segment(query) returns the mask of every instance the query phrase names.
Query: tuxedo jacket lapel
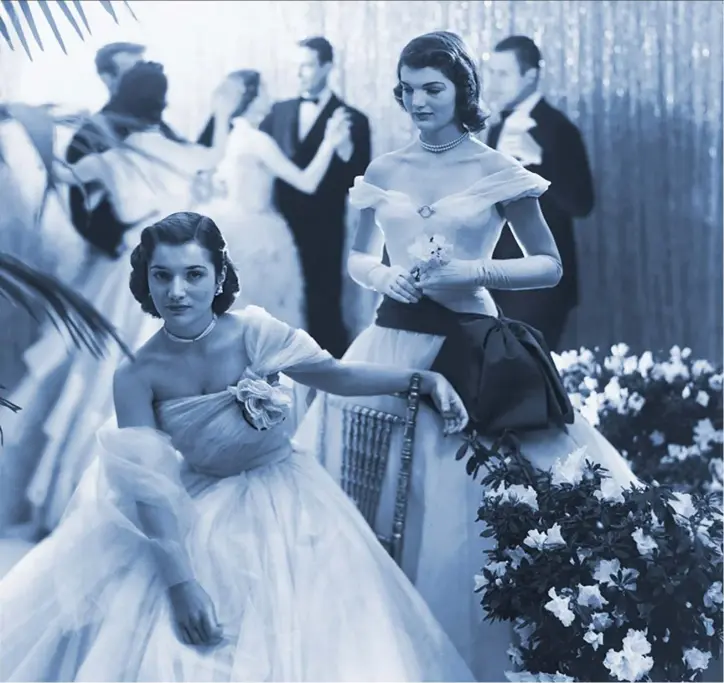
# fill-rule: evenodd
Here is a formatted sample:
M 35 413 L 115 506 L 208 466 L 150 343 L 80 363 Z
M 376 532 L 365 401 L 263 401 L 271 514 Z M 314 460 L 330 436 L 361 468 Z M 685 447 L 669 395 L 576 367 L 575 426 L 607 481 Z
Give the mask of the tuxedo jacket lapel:
M 326 127 L 326 123 L 336 108 L 341 105 L 340 100 L 333 94 L 325 106 L 319 113 L 315 121 L 303 139 L 299 140 L 298 133 L 299 117 L 299 102 L 296 108 L 297 115 L 295 123 L 295 131 L 298 141 L 298 151 L 304 157 L 304 151 L 312 147 L 316 151 L 323 139 Z

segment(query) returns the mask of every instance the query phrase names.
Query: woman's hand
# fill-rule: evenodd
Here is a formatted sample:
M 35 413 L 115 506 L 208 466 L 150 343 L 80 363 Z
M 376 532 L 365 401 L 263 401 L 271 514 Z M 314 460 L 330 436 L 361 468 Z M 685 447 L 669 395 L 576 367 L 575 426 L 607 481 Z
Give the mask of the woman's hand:
M 349 140 L 351 125 L 350 119 L 346 110 L 342 107 L 338 107 L 333 113 L 326 124 L 325 135 L 325 141 L 333 147 L 335 147 Z
M 226 120 L 230 119 L 232 115 L 238 108 L 243 95 L 243 87 L 240 82 L 234 79 L 227 78 L 218 85 L 212 96 L 212 109 L 214 116 Z
M 419 302 L 423 293 L 412 273 L 399 266 L 385 266 L 381 264 L 369 273 L 369 280 L 375 290 L 379 293 L 389 297 L 399 302 L 411 304 Z
M 421 390 L 423 394 L 429 395 L 432 399 L 435 406 L 443 418 L 444 422 L 444 434 L 447 435 L 459 433 L 467 426 L 469 417 L 466 409 L 461 398 L 446 378 L 436 372 L 425 372 L 422 376 Z
M 197 581 L 191 580 L 169 587 L 168 592 L 173 612 L 181 639 L 185 643 L 189 645 L 210 646 L 219 644 L 223 638 L 223 631 L 218 622 L 213 604 L 210 598 Z
M 480 260 L 471 260 L 453 259 L 444 265 L 438 265 L 428 269 L 421 275 L 418 284 L 424 291 L 448 288 L 457 288 L 467 286 L 479 287 L 483 285 L 484 275 L 484 262 Z

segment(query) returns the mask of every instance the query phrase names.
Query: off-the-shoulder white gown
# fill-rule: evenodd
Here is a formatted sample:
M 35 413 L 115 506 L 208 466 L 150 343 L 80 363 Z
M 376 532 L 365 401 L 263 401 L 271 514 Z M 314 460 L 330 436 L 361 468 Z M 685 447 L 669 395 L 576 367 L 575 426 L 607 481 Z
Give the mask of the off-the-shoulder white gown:
M 466 474 L 464 461 L 454 459 L 462 441 L 457 437 L 444 437 L 440 417 L 424 405 L 419 412 L 402 566 L 480 681 L 501 681 L 512 667 L 506 654 L 512 634 L 509 624 L 483 622 L 484 613 L 474 589 L 474 576 L 487 561 L 483 551 L 490 542 L 480 538 L 481 526 L 476 520 L 483 489 Z M 441 235 L 453 246 L 453 258 L 472 260 L 491 257 L 505 223 L 495 205 L 543 194 L 550 183 L 499 152 L 489 149 L 480 156 L 481 178 L 473 185 L 436 201 L 425 212 L 404 192 L 376 187 L 358 178 L 350 194 L 350 202 L 358 208 L 373 208 L 392 263 L 408 269 L 415 265 L 407 250 L 422 235 Z M 522 436 L 522 452 L 537 466 L 547 470 L 557 458 L 587 444 L 589 458 L 601 462 L 624 487 L 635 479 L 623 457 L 579 415 L 566 432 L 551 429 Z M 430 368 L 445 338 L 372 325 L 362 332 L 345 355 L 345 359 L 385 363 L 407 368 Z M 341 472 L 343 420 L 338 401 L 332 404 L 322 395 L 313 402 L 294 439 L 300 448 L 320 454 L 328 471 L 339 481 Z M 495 304 L 487 289 L 449 288 L 434 297 L 453 311 L 497 315 Z M 395 501 L 395 483 L 399 465 L 400 444 L 394 440 L 375 529 L 389 537 Z M 355 404 L 404 415 L 404 402 L 395 397 L 349 398 Z

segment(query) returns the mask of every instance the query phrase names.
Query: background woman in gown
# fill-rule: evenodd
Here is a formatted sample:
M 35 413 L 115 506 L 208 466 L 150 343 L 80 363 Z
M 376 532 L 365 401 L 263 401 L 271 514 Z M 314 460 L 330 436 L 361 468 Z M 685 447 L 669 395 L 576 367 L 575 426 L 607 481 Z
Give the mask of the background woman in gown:
M 337 361 L 302 331 L 294 330 L 256 306 L 228 315 L 240 284 L 220 233 L 211 219 L 194 213 L 176 213 L 145 229 L 132 257 L 131 290 L 144 312 L 163 318 L 163 327 L 139 350 L 135 362 L 120 366 L 114 377 L 114 392 L 118 427 L 106 426 L 99 435 L 98 457 L 86 473 L 67 514 L 56 531 L 31 552 L 0 582 L 0 677 L 4 680 L 350 681 L 472 681 L 471 674 L 419 595 L 380 545 L 362 517 L 313 456 L 292 451 L 288 393 L 273 379 L 280 371 L 326 392 L 369 394 L 407 391 L 414 372 L 380 365 Z M 460 399 L 442 375 L 421 370 L 421 388 L 444 415 L 446 433 L 460 432 L 468 418 Z
M 60 166 L 55 170 L 61 181 L 79 184 L 96 182 L 106 189 L 119 220 L 131 226 L 125 237 L 126 245 L 135 243 L 141 230 L 151 221 L 174 211 L 192 208 L 196 201 L 196 186 L 199 174 L 213 170 L 223 157 L 229 130 L 228 121 L 240 102 L 238 89 L 223 82 L 214 95 L 213 109 L 216 119 L 225 123 L 217 127 L 212 148 L 169 139 L 160 131 L 168 84 L 161 65 L 142 61 L 125 74 L 110 105 L 132 117 L 127 123 L 135 130 L 126 139 L 127 148 L 118 148 L 85 157 L 69 169 Z M 45 380 L 67 356 L 68 350 L 52 328 L 27 354 L 28 374 L 12 399 L 26 408 L 17 417 L 17 424 L 9 419 L 7 431 L 12 444 L 5 457 L 30 460 L 36 464 L 27 492 L 33 511 L 34 522 L 40 536 L 56 527 L 94 451 L 97 430 L 113 413 L 111 379 L 120 359 L 120 351 L 114 348 L 101 362 L 81 350 L 72 352 L 64 370 L 67 374 L 61 393 L 51 405 L 44 401 Z M 140 312 L 126 289 L 131 266 L 126 256 L 116 260 L 101 260 L 88 278 L 83 293 L 119 330 L 129 347 L 136 348 L 156 330 L 158 325 Z M 27 450 L 26 444 L 39 429 L 45 432 L 46 440 L 39 458 Z M 330 126 L 330 134 L 346 135 L 346 123 L 338 117 Z
M 488 290 L 554 287 L 562 272 L 557 248 L 536 200 L 548 188 L 548 182 L 523 168 L 517 161 L 485 146 L 471 135 L 483 129 L 486 118 L 480 107 L 480 82 L 472 56 L 458 35 L 436 32 L 415 38 L 401 52 L 394 95 L 420 132 L 420 138 L 401 149 L 375 159 L 350 193 L 350 202 L 362 211 L 348 272 L 361 285 L 385 295 L 383 306 L 408 305 L 412 314 L 425 301 L 454 320 L 462 313 L 496 318 L 499 314 Z M 511 633 L 508 624 L 482 622 L 484 614 L 472 580 L 485 562 L 477 512 L 482 492 L 455 457 L 462 441 L 444 437 L 439 420 L 432 412 L 420 410 L 403 560 L 402 565 L 479 680 L 504 680 L 504 671 L 512 667 L 505 654 Z M 446 338 L 381 320 L 382 307 L 376 324 L 365 330 L 352 345 L 344 359 L 391 363 L 397 367 L 431 367 Z M 522 451 L 534 465 L 547 469 L 556 458 L 587 445 L 589 457 L 607 467 L 623 487 L 635 480 L 622 457 L 577 414 L 573 425 L 529 432 L 522 436 Z M 326 467 L 339 480 L 340 472 L 342 419 L 338 408 L 328 405 L 324 430 L 327 440 L 320 446 Z M 451 245 L 450 263 L 431 270 L 418 281 L 411 272 L 415 264 L 414 249 L 431 238 Z M 381 533 L 389 535 L 395 494 L 393 481 L 400 463 L 391 457 L 376 525 Z M 300 447 L 314 451 L 322 417 L 322 396 L 313 403 L 295 438 Z M 507 219 L 526 256 L 520 259 L 492 260 L 491 255 Z M 400 413 L 393 397 L 354 399 L 354 403 Z M 506 386 L 480 387 L 494 402 Z M 379 229 L 383 234 L 389 261 L 380 258 Z
M 257 128 L 270 109 L 270 100 L 266 86 L 258 71 L 242 70 L 229 75 L 227 82 L 239 90 L 239 104 L 232 118 L 233 129 L 230 134 L 224 158 L 214 175 L 214 182 L 224 188 L 226 196 L 203 206 L 204 212 L 215 220 L 225 235 L 231 257 L 245 275 L 244 284 L 235 306 L 241 308 L 249 304 L 261 306 L 275 317 L 295 327 L 305 328 L 304 297 L 304 283 L 297 249 L 287 223 L 272 203 L 275 179 L 280 179 L 302 192 L 313 194 L 324 176 L 335 153 L 335 139 L 330 135 L 342 121 L 349 122 L 342 108 L 336 111 L 321 146 L 309 166 L 304 171 L 286 157 L 273 138 Z

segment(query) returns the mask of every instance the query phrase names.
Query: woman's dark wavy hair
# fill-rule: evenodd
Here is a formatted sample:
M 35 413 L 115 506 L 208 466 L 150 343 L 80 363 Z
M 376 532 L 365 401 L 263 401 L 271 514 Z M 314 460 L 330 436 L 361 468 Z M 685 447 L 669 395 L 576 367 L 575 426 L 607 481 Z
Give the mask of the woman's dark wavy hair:
M 261 78 L 260 72 L 248 69 L 244 69 L 230 73 L 228 78 L 236 80 L 243 84 L 244 89 L 238 106 L 232 115 L 233 119 L 243 115 L 254 100 L 255 100 L 259 93 Z
M 158 244 L 179 245 L 196 242 L 209 252 L 217 277 L 225 273 L 221 293 L 215 296 L 212 305 L 213 313 L 222 314 L 229 310 L 240 290 L 239 278 L 236 268 L 228 255 L 225 241 L 220 231 L 212 219 L 194 212 L 179 212 L 170 215 L 142 230 L 140 244 L 135 247 L 131 255 L 132 270 L 129 285 L 134 298 L 140 303 L 142 310 L 157 318 L 161 317 L 151 297 L 148 279 L 148 269 L 155 249 Z
M 403 49 L 398 60 L 397 76 L 400 80 L 403 65 L 413 69 L 432 68 L 437 69 L 454 84 L 456 91 L 456 117 L 460 124 L 469 132 L 476 133 L 483 130 L 488 117 L 481 105 L 481 86 L 480 77 L 471 53 L 460 36 L 449 31 L 436 31 L 415 37 Z M 393 91 L 394 97 L 400 106 L 405 109 L 402 96 L 402 86 L 399 82 Z

